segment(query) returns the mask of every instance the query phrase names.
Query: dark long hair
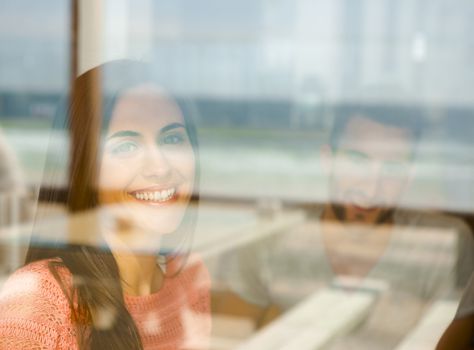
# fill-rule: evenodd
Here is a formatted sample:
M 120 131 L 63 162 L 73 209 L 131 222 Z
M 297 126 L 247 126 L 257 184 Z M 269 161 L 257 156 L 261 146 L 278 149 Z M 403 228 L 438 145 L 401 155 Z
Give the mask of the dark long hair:
M 25 264 L 44 259 L 50 259 L 49 264 L 50 271 L 59 283 L 69 302 L 73 322 L 76 327 L 78 344 L 81 349 L 143 349 L 137 327 L 125 306 L 118 266 L 108 247 L 68 242 L 67 236 L 44 239 L 39 235 L 33 235 L 26 258 Z M 145 83 L 153 83 L 154 79 L 150 67 L 142 63 L 121 60 L 107 63 L 87 71 L 74 81 L 70 95 L 58 109 L 54 129 L 70 130 L 70 143 L 68 179 L 64 191 L 57 183 L 57 174 L 52 176 L 48 190 L 40 188 L 40 198 L 50 203 L 57 202 L 60 197 L 65 194 L 66 207 L 71 216 L 97 209 L 98 205 L 97 180 L 101 130 L 107 130 L 115 104 L 122 94 L 129 89 Z M 191 242 L 192 234 L 196 218 L 195 212 L 188 208 L 176 235 L 180 235 L 175 249 L 168 253 L 171 258 L 177 256 L 187 256 Z M 192 109 L 190 104 L 182 99 L 174 99 L 180 108 L 185 121 L 185 126 L 195 155 L 196 169 L 193 200 L 197 201 L 197 184 L 199 180 L 198 146 L 195 126 L 191 118 Z M 104 310 L 113 314 L 115 320 L 105 329 L 97 320 L 97 315 Z M 72 283 L 63 280 L 60 269 L 66 267 L 72 276 Z M 42 214 L 38 212 L 34 226 L 41 226 Z M 46 164 L 58 162 L 54 155 L 49 155 Z M 85 230 L 95 230 L 88 225 Z

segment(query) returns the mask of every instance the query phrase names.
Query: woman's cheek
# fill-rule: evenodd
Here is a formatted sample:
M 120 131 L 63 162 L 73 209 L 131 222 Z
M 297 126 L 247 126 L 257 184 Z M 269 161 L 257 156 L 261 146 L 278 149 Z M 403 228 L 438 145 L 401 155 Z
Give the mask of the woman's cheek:
M 126 198 L 127 190 L 128 186 L 133 180 L 135 172 L 133 167 L 129 164 L 128 165 L 123 162 L 104 160 L 100 169 L 99 184 L 99 191 L 103 200 L 102 203 L 116 203 L 122 201 Z
M 179 169 L 179 172 L 187 178 L 189 179 L 194 178 L 195 172 L 195 158 L 194 153 L 192 149 L 175 156 L 173 163 L 175 168 Z

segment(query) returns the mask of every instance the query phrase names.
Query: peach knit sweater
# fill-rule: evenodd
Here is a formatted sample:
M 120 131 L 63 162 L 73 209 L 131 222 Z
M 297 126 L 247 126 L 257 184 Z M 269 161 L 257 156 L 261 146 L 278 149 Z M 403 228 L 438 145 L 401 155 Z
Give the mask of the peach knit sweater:
M 48 268 L 48 260 L 41 260 L 30 264 L 18 270 L 6 281 L 0 294 L 0 348 L 9 350 L 24 349 L 44 350 L 49 349 L 78 349 L 75 329 L 71 319 L 71 313 L 67 299 L 56 280 Z M 125 303 L 137 326 L 145 349 L 173 350 L 178 349 L 202 349 L 207 347 L 211 328 L 209 299 L 210 281 L 208 273 L 201 260 L 194 257 L 187 267 L 175 276 L 166 278 L 163 287 L 156 293 L 145 296 L 133 296 L 125 295 Z M 63 280 L 70 284 L 72 280 L 71 275 L 66 268 L 61 268 L 59 272 Z

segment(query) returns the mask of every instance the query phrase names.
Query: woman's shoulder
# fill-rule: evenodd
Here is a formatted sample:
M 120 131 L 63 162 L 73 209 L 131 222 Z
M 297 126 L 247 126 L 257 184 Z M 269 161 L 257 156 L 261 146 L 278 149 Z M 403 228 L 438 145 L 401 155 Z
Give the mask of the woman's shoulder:
M 43 260 L 31 263 L 19 269 L 10 276 L 4 284 L 0 293 L 0 348 L 4 348 L 8 344 L 11 349 L 28 348 L 51 348 L 68 341 L 72 344 L 73 334 L 71 326 L 71 316 L 68 298 L 55 276 L 67 277 L 68 273 L 65 269 L 60 267 L 56 268 L 57 260 Z M 7 344 L 2 341 L 8 339 Z
M 210 277 L 209 272 L 204 262 L 201 257 L 197 254 L 192 254 L 185 258 L 178 258 L 178 260 L 171 264 L 171 274 L 175 274 L 173 278 L 179 279 L 181 283 L 188 287 L 199 287 L 205 289 L 209 289 L 211 281 Z
M 59 281 L 61 281 L 67 285 L 70 281 L 70 275 L 67 269 L 62 266 L 59 259 L 48 259 L 33 262 L 22 267 L 13 273 L 5 282 L 0 293 L 0 310 L 6 306 L 18 303 L 31 307 L 34 304 L 46 304 L 51 301 L 54 307 L 63 306 L 67 306 L 68 302 L 62 286 Z
M 211 280 L 209 272 L 203 260 L 196 254 L 191 254 L 184 265 L 181 272 L 175 277 L 179 279 L 180 286 L 186 291 L 187 301 L 190 307 L 201 314 L 210 314 L 210 300 Z
M 180 312 L 184 320 L 187 335 L 185 348 L 208 348 L 208 342 L 211 329 L 211 319 L 210 298 L 211 280 L 209 272 L 204 262 L 198 254 L 190 254 L 187 258 L 181 270 L 175 277 L 185 292 L 186 298 L 180 308 Z

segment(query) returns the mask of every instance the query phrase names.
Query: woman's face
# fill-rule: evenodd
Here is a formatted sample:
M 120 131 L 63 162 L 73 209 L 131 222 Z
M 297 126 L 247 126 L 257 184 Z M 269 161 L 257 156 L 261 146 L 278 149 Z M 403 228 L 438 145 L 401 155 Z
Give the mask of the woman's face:
M 178 106 L 158 88 L 150 85 L 144 85 L 129 90 L 119 98 L 114 108 L 108 130 L 105 135 L 99 174 L 99 198 L 100 204 L 111 208 L 113 213 L 129 227 L 139 228 L 140 230 L 163 234 L 175 231 L 181 222 L 192 195 L 195 172 L 195 155 L 185 127 L 185 121 Z

